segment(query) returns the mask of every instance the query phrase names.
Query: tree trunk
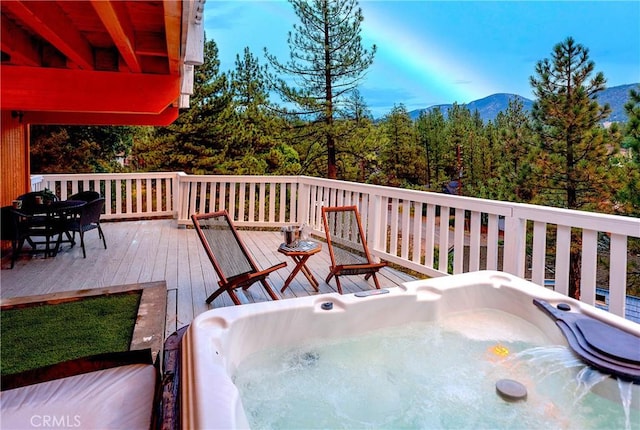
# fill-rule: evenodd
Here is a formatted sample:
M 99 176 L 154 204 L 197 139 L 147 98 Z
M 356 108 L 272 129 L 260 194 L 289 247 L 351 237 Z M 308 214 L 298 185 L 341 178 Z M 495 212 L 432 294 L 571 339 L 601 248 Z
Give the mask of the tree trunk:
M 569 296 L 578 300 L 580 299 L 581 293 L 580 285 L 581 283 L 581 268 L 582 246 L 582 240 L 580 234 L 576 232 L 572 232 L 571 237 L 572 237 L 570 251 L 569 284 Z
M 335 141 L 332 133 L 330 131 L 327 135 L 327 141 L 326 139 L 328 161 L 327 172 L 327 179 L 337 179 L 336 151 L 335 146 Z
M 326 127 L 325 131 L 326 135 L 327 157 L 328 161 L 327 168 L 327 179 L 337 179 L 336 151 L 333 127 L 333 113 L 332 70 L 331 57 L 329 52 L 330 40 L 330 35 L 331 29 L 328 14 L 328 3 L 323 4 L 324 26 L 324 47 L 325 51 L 324 59 L 325 81 L 325 113 L 326 117 L 325 121 Z

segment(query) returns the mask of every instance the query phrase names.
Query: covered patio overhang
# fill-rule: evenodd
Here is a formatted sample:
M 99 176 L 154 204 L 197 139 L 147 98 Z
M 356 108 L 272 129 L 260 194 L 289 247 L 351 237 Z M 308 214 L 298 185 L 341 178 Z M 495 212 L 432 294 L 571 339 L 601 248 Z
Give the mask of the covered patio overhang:
M 180 108 L 187 108 L 193 89 L 193 67 L 203 62 L 204 36 L 203 13 L 204 0 L 71 1 L 61 0 L 34 1 L 9 0 L 1 2 L 1 71 L 0 98 L 2 118 L 0 170 L 0 205 L 7 205 L 16 195 L 29 191 L 29 124 L 89 125 L 168 125 L 177 118 Z

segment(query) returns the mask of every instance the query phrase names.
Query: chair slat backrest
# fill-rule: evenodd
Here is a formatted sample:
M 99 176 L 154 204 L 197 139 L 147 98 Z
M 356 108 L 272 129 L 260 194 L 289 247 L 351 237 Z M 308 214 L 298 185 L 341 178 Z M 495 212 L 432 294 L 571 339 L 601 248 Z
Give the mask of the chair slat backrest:
M 334 265 L 343 265 L 371 263 L 372 261 L 366 242 L 358 211 L 356 206 L 346 206 L 342 207 L 322 207 L 325 232 L 328 233 L 327 237 L 331 259 Z
M 248 273 L 255 272 L 259 270 L 242 242 L 226 211 L 221 211 L 217 212 L 204 214 L 197 214 L 192 217 L 195 228 L 204 246 L 205 250 L 217 273 L 221 281 L 225 282 L 234 277 Z

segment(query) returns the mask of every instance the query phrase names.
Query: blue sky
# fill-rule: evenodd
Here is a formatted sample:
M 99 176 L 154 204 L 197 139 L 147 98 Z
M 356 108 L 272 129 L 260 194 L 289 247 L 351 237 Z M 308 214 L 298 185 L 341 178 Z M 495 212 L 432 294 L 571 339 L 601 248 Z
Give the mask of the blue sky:
M 534 74 L 537 61 L 551 57 L 553 46 L 570 36 L 590 50 L 590 59 L 596 63 L 596 71 L 603 71 L 609 86 L 640 82 L 640 1 L 529 1 L 430 1 L 360 0 L 363 13 L 362 35 L 365 46 L 377 45 L 377 55 L 359 89 L 375 117 L 384 115 L 401 102 L 410 110 L 446 103 L 465 103 L 497 93 L 513 93 L 533 98 L 528 78 Z M 205 26 L 208 39 L 213 38 L 218 45 L 222 71 L 233 70 L 236 56 L 247 46 L 262 63 L 266 63 L 263 53 L 264 46 L 282 62 L 289 60 L 287 34 L 298 21 L 290 4 L 284 0 L 207 0 L 205 7 Z

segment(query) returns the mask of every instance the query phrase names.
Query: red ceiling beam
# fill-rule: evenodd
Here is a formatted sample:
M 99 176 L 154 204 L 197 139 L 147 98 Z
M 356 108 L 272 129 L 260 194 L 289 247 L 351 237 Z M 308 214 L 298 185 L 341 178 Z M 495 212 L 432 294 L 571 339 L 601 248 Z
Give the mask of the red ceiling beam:
M 40 66 L 40 56 L 36 47 L 33 43 L 30 36 L 24 31 L 18 27 L 9 19 L 2 15 L 0 25 L 1 34 L 0 35 L 0 44 L 2 51 L 9 54 L 13 63 L 24 64 L 32 66 Z
M 2 109 L 28 111 L 139 113 L 151 113 L 156 114 L 162 112 L 180 96 L 180 75 L 159 75 L 128 73 L 104 72 L 32 67 L 3 66 L 0 84 L 0 105 Z
M 94 69 L 93 53 L 89 44 L 55 2 L 49 1 L 21 1 L 15 0 L 2 2 L 2 7 L 8 10 L 22 21 L 32 30 L 38 34 L 80 67 L 84 69 Z
M 171 74 L 180 73 L 181 36 L 182 8 L 183 6 L 181 1 L 177 0 L 163 0 L 165 28 L 165 36 L 167 47 L 167 52 L 169 64 L 169 69 Z
M 24 123 L 39 125 L 93 125 L 97 126 L 110 125 L 124 125 L 165 126 L 170 124 L 178 118 L 179 114 L 179 108 L 169 107 L 159 114 L 127 114 L 105 113 L 67 112 L 25 112 L 22 119 Z
M 141 73 L 142 69 L 135 52 L 134 30 L 128 17 L 126 14 L 120 13 L 116 10 L 116 6 L 113 2 L 106 0 L 93 0 L 92 3 L 94 9 L 113 40 L 120 54 L 131 71 L 135 73 Z

